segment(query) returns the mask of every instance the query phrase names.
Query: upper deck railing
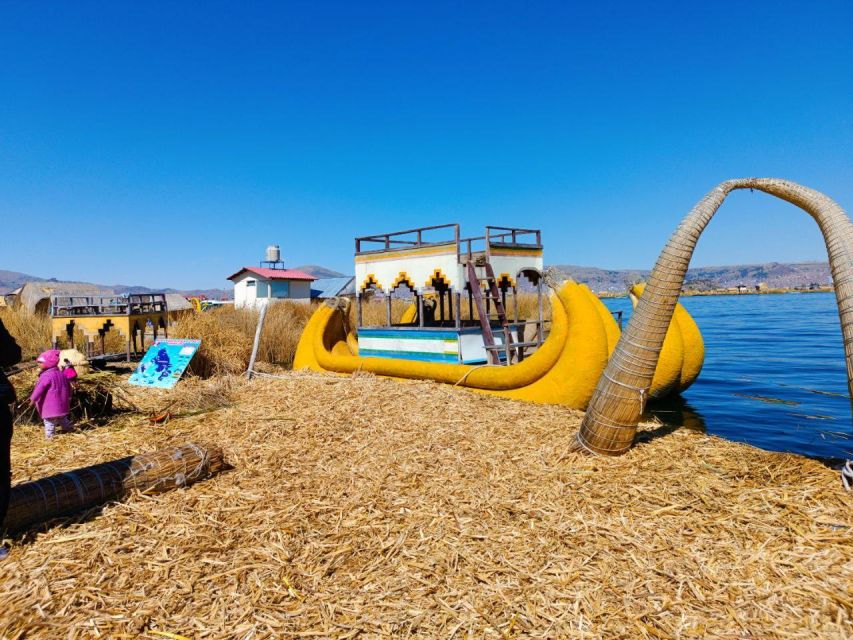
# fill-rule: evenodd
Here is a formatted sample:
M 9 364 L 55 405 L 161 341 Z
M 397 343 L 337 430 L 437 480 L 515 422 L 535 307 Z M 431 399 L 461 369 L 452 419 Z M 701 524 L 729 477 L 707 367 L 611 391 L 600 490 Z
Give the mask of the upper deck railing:
M 479 254 L 485 254 L 486 258 L 490 258 L 490 248 L 494 246 L 534 248 L 542 248 L 540 230 L 497 226 L 486 226 L 484 236 L 460 238 L 460 224 L 452 224 L 438 225 L 355 238 L 355 255 L 368 255 L 372 253 L 383 253 L 391 251 L 399 251 L 422 247 L 444 245 L 455 245 L 457 258 L 460 263 L 470 259 Z M 452 237 L 442 238 L 440 231 L 447 230 L 448 237 L 452 232 Z
M 90 316 L 106 316 L 139 315 L 150 313 L 168 312 L 168 306 L 165 294 L 161 293 L 149 293 L 147 294 L 130 294 L 125 296 L 113 295 L 66 295 L 60 294 L 51 296 L 51 317 Z

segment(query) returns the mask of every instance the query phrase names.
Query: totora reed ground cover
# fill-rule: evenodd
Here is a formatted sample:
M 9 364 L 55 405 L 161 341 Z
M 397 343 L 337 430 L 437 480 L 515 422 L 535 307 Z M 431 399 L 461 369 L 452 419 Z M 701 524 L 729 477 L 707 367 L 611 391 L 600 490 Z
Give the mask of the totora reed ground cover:
M 803 457 L 773 453 L 661 424 L 644 424 L 641 442 L 622 458 L 594 458 L 568 452 L 583 414 L 563 408 L 519 403 L 425 382 L 402 383 L 364 375 L 348 377 L 292 372 L 249 382 L 230 376 L 186 380 L 171 392 L 153 394 L 126 387 L 138 410 L 117 415 L 109 424 L 45 442 L 37 425 L 18 427 L 12 444 L 15 483 L 90 464 L 189 441 L 221 445 L 232 469 L 186 489 L 155 496 L 140 496 L 12 538 L 11 557 L 0 566 L 0 638 L 276 638 L 280 637 L 709 638 L 849 638 L 853 615 L 853 509 L 835 471 Z M 170 403 L 174 419 L 163 425 L 149 425 L 146 413 Z

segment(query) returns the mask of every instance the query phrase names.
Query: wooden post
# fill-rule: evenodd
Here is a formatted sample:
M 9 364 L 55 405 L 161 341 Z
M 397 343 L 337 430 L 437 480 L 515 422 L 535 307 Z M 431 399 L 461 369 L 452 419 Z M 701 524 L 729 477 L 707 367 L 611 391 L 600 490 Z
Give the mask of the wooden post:
M 544 339 L 543 334 L 544 334 L 543 321 L 543 307 L 542 284 L 542 275 L 540 274 L 537 281 L 538 311 L 537 340 L 540 347 Z
M 468 284 L 469 312 L 469 319 L 472 323 L 474 319 L 473 312 L 474 306 L 472 285 L 470 281 Z
M 514 314 L 514 320 L 517 324 L 519 321 L 519 313 L 517 293 L 517 287 L 514 286 L 513 289 Z
M 392 306 L 391 291 L 388 291 L 386 295 L 386 325 L 391 328 L 392 320 Z
M 418 323 L 420 328 L 424 328 L 424 298 L 423 293 L 417 297 L 418 309 Z
M 250 361 L 246 373 L 248 379 L 252 379 L 254 373 L 254 369 L 262 333 L 264 323 L 268 307 L 268 303 L 264 302 L 261 307 L 258 322 L 256 329 Z
M 510 346 L 512 342 L 511 336 L 511 332 L 510 328 L 505 326 L 503 330 L 504 336 L 504 345 L 506 360 L 506 364 L 508 365 L 512 364 L 511 359 L 511 355 Z
M 458 332 L 461 328 L 461 293 L 457 292 L 455 295 L 456 301 L 454 315 L 455 326 Z
M 443 323 L 445 319 L 445 312 L 444 297 L 445 293 L 443 289 L 438 290 L 439 302 L 439 326 Z
M 356 294 L 357 323 L 359 328 L 363 325 L 362 304 L 362 294 Z

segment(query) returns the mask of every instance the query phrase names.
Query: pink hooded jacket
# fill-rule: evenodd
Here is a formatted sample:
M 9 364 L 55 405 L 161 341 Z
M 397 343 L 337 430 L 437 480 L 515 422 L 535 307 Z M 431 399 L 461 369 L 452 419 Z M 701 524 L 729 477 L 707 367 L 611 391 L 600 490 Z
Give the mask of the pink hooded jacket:
M 42 419 L 48 419 L 68 415 L 70 411 L 70 405 L 72 392 L 70 382 L 56 366 L 42 371 L 30 398 L 35 405 Z

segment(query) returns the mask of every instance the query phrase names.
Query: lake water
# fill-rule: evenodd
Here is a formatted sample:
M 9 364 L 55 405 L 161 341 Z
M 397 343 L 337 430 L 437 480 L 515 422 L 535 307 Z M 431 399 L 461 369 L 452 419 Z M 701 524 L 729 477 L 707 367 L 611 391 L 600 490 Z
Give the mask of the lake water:
M 683 401 L 659 409 L 661 419 L 705 430 L 710 434 L 751 444 L 768 450 L 792 452 L 820 458 L 853 458 L 853 431 L 839 318 L 834 293 L 808 293 L 799 294 L 687 297 L 680 300 L 698 323 L 705 341 L 706 352 L 704 366 L 698 379 L 683 395 Z M 603 300 L 610 309 L 624 311 L 626 324 L 631 311 L 630 301 L 626 298 Z

